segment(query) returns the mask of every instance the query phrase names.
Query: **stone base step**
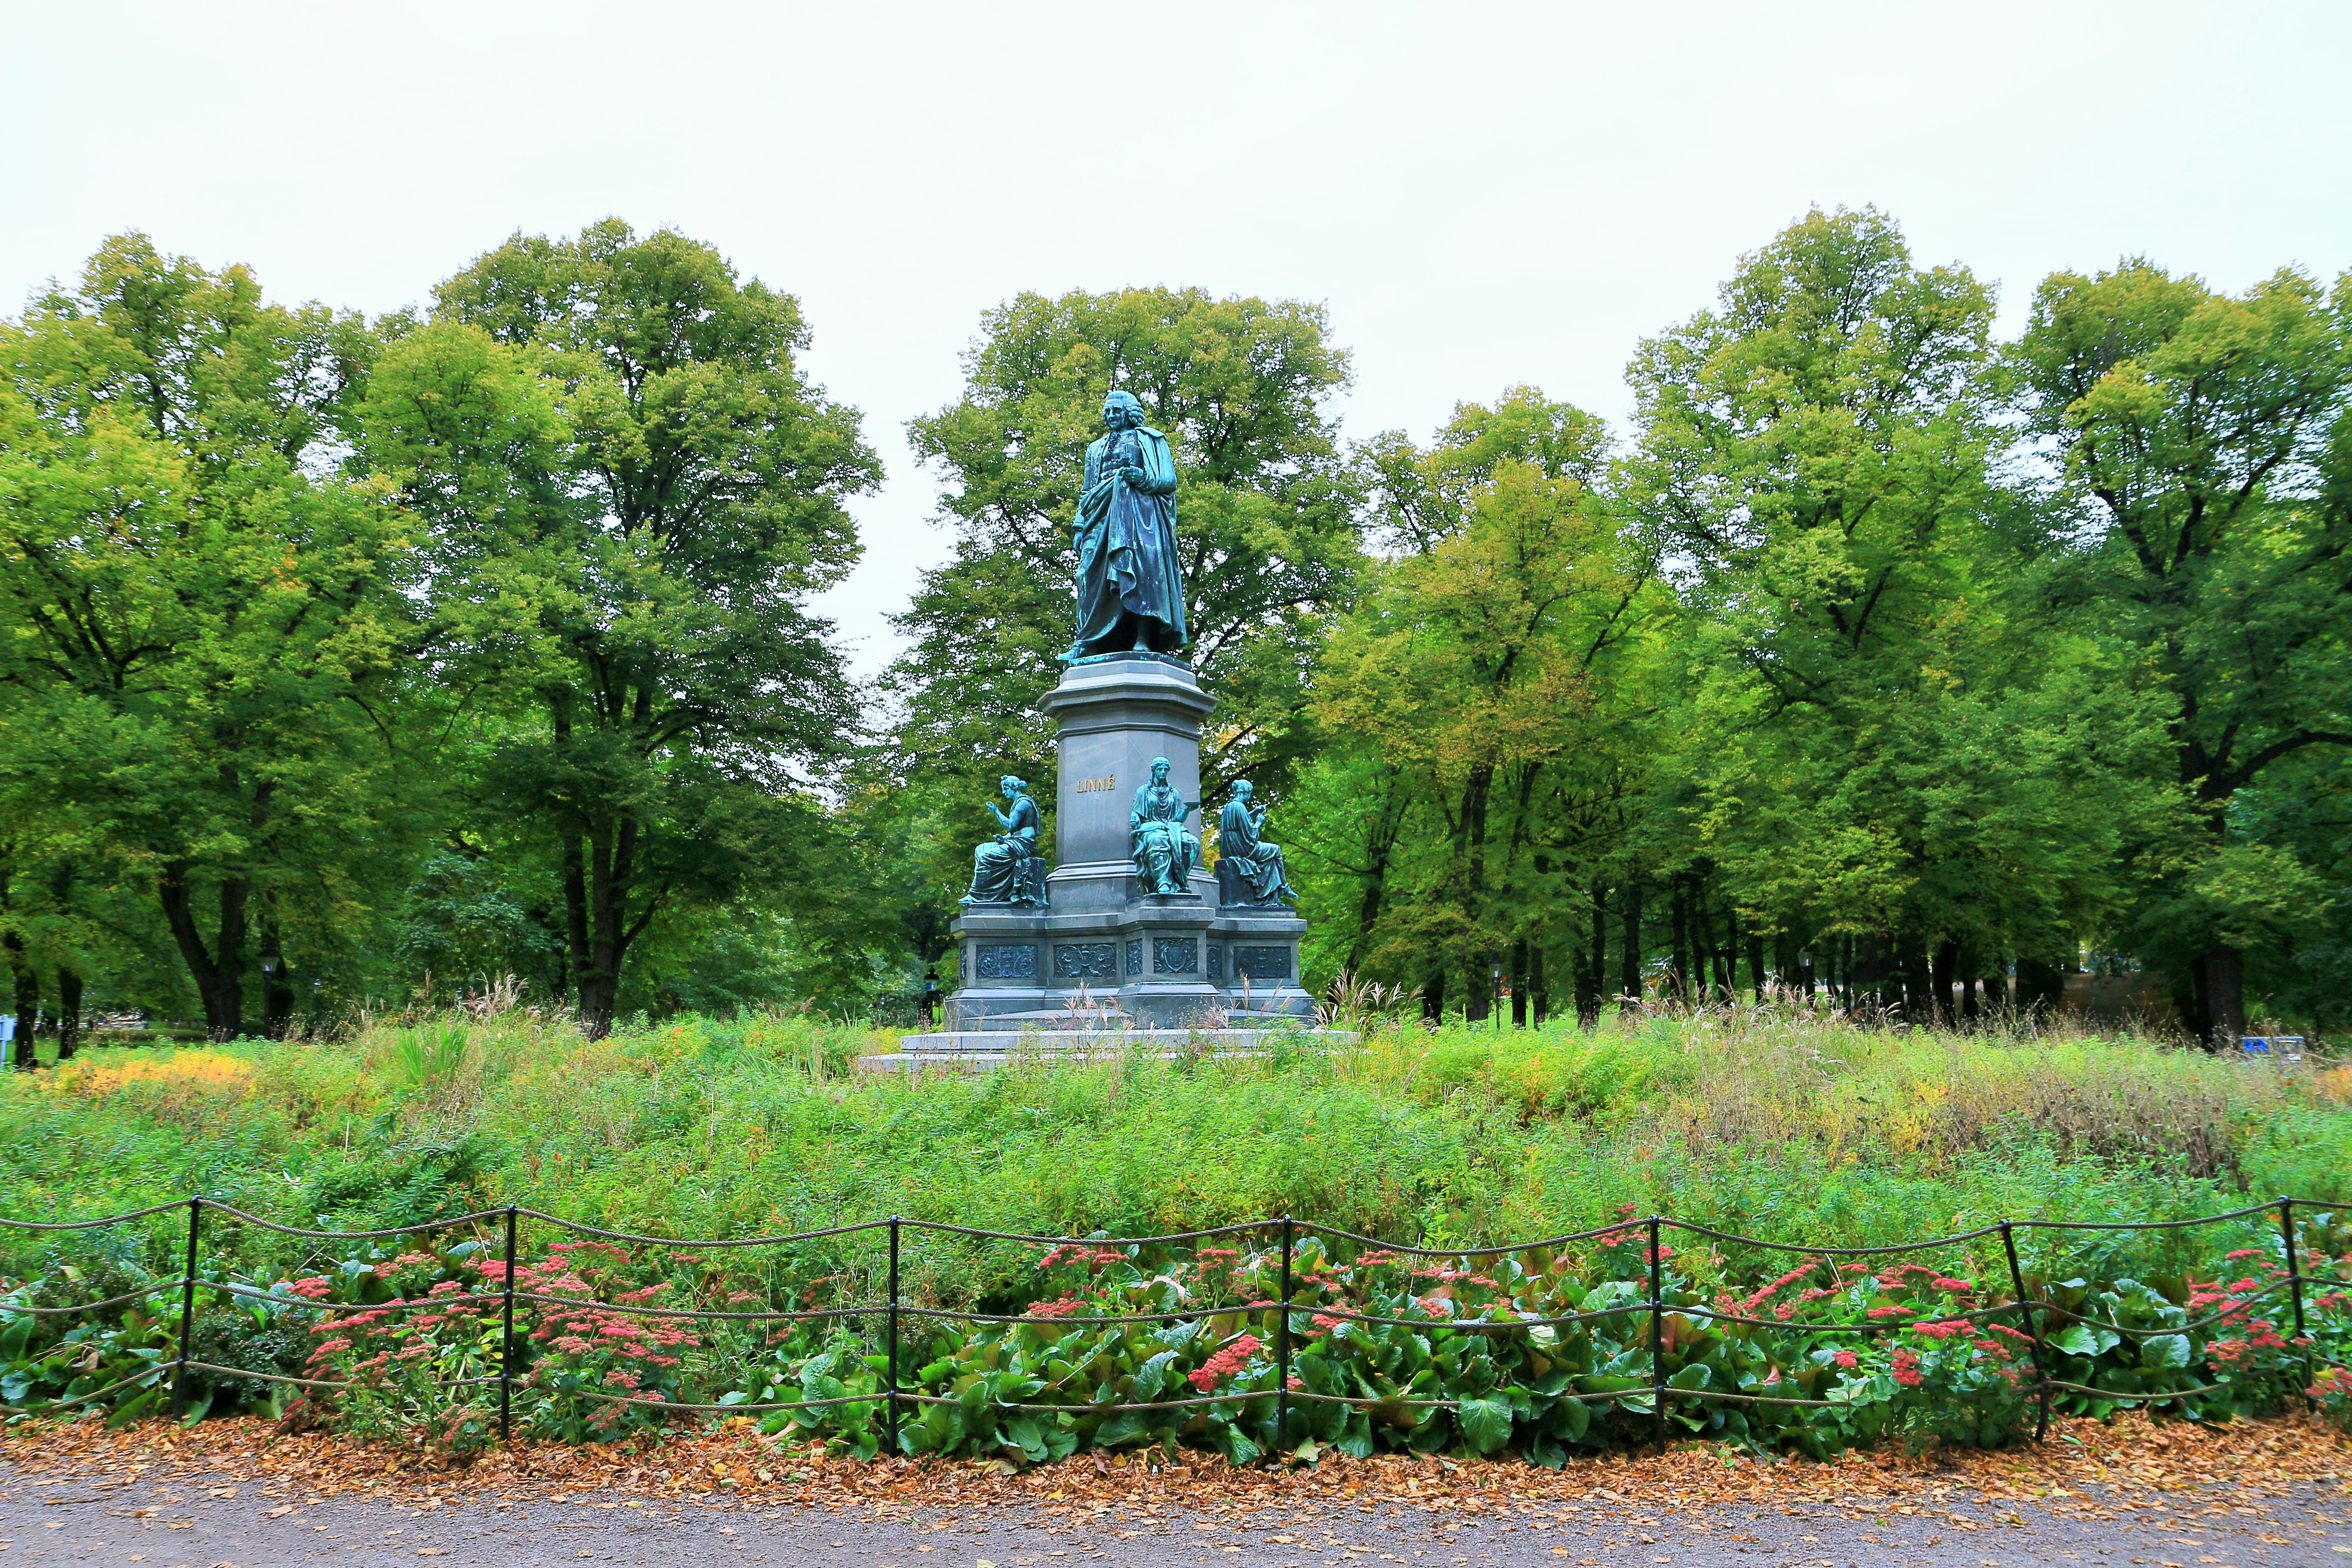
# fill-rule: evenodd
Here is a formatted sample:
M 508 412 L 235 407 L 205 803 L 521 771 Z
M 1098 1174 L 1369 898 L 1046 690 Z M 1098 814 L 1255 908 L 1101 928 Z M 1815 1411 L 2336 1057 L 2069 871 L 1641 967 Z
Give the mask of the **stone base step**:
M 1196 1031 L 1182 1029 L 1149 1029 L 1116 1007 L 1085 1010 L 1050 1009 L 988 1014 L 975 1018 L 957 1033 L 1155 1034 L 1181 1037 Z M 1296 1013 L 1275 1008 L 1232 1008 L 1224 1009 L 1225 1027 L 1291 1024 L 1305 1027 L 1311 1020 Z M 1217 1030 L 1198 1031 L 1213 1035 Z
M 1002 1029 L 963 1030 L 903 1037 L 899 1052 L 860 1058 L 858 1066 L 865 1072 L 988 1071 L 1016 1059 L 1073 1061 L 1103 1059 L 1139 1050 L 1165 1060 L 1197 1054 L 1216 1058 L 1258 1055 L 1269 1050 L 1278 1037 L 1318 1045 L 1351 1045 L 1358 1038 L 1353 1031 L 1292 1028 L 1030 1030 L 1015 1035 Z

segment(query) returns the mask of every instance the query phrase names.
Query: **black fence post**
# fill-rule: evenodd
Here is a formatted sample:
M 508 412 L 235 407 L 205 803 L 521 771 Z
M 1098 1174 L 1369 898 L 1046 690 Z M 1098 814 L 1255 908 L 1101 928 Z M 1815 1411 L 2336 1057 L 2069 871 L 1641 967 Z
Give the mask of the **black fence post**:
M 2036 1317 L 2029 1305 L 2011 1222 L 2002 1220 L 1999 1226 L 2003 1242 L 2023 1331 L 2027 1336 L 2039 1386 L 2039 1407 L 2035 1440 L 2038 1444 L 2045 1438 L 2051 1410 L 2051 1387 Z
M 517 1252 L 518 1209 L 511 1203 L 506 1210 L 504 1237 L 504 1262 L 499 1387 L 499 1427 L 501 1442 L 510 1437 L 510 1395 L 513 1353 L 514 1276 Z
M 2295 1336 L 2299 1341 L 2307 1337 L 2296 1236 L 2293 1217 L 2293 1198 L 2282 1196 L 2279 1201 L 2282 1231 L 2286 1251 Z M 2317 1378 L 2312 1347 L 2306 1344 L 2304 1349 L 2306 1366 L 2305 1396 L 2307 1408 L 2316 1409 L 2316 1400 L 2308 1391 Z
M 1277 1368 L 1276 1418 L 1272 1450 L 1278 1457 L 1283 1452 L 1286 1436 L 1287 1402 L 1290 1353 L 1289 1331 L 1289 1301 L 1292 1289 L 1291 1271 L 1294 1233 L 1293 1218 L 1286 1214 L 1281 1222 L 1281 1249 L 1276 1321 L 1275 1327 Z
M 175 1419 L 181 1417 L 184 1411 L 192 1335 L 194 1298 L 198 1258 L 201 1196 L 192 1196 L 189 1200 L 189 1226 L 183 1285 L 183 1311 L 179 1335 L 178 1356 L 174 1370 L 173 1386 L 173 1413 Z
M 887 1365 L 886 1430 L 889 1453 L 895 1457 L 898 1452 L 898 1382 L 900 1218 L 894 1215 L 888 1222 L 888 1270 L 887 1323 Z
M 1654 1419 L 1656 1441 L 1662 1455 L 1668 1447 L 1663 1319 L 1661 1219 L 1654 1215 L 1648 1219 L 1650 1292 L 1653 1340 Z

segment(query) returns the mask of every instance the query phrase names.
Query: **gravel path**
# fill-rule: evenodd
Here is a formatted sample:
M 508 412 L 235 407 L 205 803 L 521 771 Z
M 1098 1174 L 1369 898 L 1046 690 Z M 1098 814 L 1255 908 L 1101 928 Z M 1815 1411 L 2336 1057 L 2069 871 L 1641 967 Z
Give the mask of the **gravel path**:
M 1967 1502 L 1860 1517 L 1816 1505 L 1769 1510 L 1743 1505 L 1675 1510 L 1626 1504 L 1558 1504 L 1548 1518 L 1482 1521 L 1377 1507 L 1306 1503 L 1264 1509 L 1245 1519 L 1170 1507 L 1106 1508 L 1087 1523 L 1003 1506 L 954 1513 L 922 1506 L 879 1520 L 867 1510 L 563 1496 L 546 1492 L 445 1504 L 347 1496 L 319 1498 L 299 1486 L 234 1480 L 119 1483 L 53 1472 L 35 1477 L 0 1466 L 0 1566 L 96 1563 L 174 1568 L 289 1568 L 307 1564 L 537 1568 L 591 1563 L 696 1568 L 705 1564 L 815 1563 L 843 1568 L 1075 1568 L 1081 1563 L 1153 1568 L 1473 1567 L 1532 1565 L 1814 1568 L 1896 1564 L 1961 1568 L 2055 1568 L 2070 1563 L 2198 1568 L 2352 1563 L 2352 1491 L 2340 1485 L 2302 1483 L 2264 1507 L 2215 1507 L 2194 1497 L 2123 1521 L 2043 1514 L 2024 1504 Z

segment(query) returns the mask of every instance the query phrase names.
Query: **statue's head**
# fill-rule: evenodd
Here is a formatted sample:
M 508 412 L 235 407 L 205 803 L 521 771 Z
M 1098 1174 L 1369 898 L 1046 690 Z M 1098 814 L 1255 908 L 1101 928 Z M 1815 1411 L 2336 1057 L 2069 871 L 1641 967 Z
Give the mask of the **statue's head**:
M 1027 782 L 1013 775 L 1003 775 L 1000 779 L 1000 787 L 1003 794 L 1009 799 L 1016 798 L 1028 789 Z
M 1150 765 L 1150 773 L 1151 783 L 1155 785 L 1162 785 L 1166 784 L 1171 765 L 1167 758 L 1155 758 Z
M 1103 422 L 1113 430 L 1131 428 L 1142 425 L 1144 412 L 1139 401 L 1130 393 L 1123 389 L 1114 389 L 1106 395 L 1102 410 Z
M 1232 793 L 1234 798 L 1245 802 L 1254 795 L 1253 785 L 1246 780 L 1235 780 L 1232 785 Z

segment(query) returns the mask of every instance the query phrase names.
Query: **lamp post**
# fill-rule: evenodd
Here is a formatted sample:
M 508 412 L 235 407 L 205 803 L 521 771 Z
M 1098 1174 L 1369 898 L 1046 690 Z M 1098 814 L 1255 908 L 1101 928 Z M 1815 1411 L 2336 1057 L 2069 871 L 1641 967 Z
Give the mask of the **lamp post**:
M 264 1033 L 274 1035 L 281 1030 L 290 1012 L 291 999 L 281 991 L 281 977 L 284 966 L 276 937 L 272 935 L 267 939 L 260 953 L 260 965 L 264 977 L 263 994 Z
M 1491 1005 L 1494 1013 L 1496 1032 L 1500 1033 L 1503 1026 L 1503 994 L 1504 971 L 1501 963 L 1497 961 L 1491 965 L 1492 998 Z
M 927 976 L 924 995 L 924 1017 L 927 1027 L 938 1026 L 940 989 L 936 976 Z

